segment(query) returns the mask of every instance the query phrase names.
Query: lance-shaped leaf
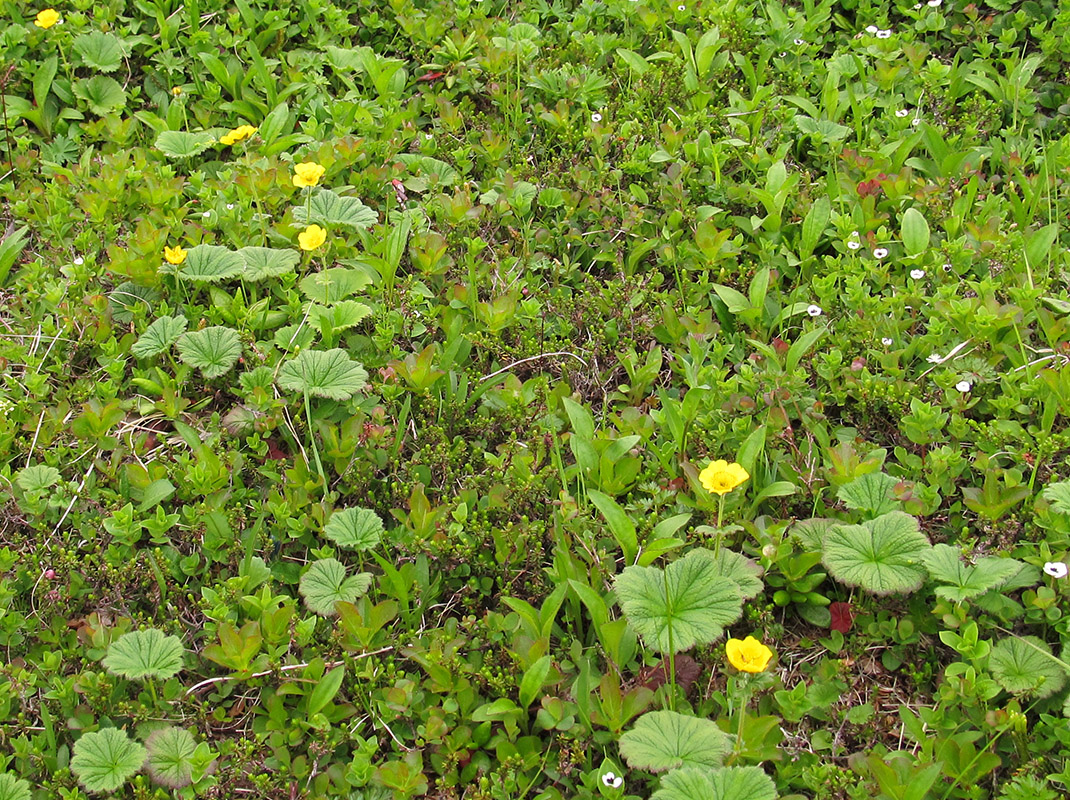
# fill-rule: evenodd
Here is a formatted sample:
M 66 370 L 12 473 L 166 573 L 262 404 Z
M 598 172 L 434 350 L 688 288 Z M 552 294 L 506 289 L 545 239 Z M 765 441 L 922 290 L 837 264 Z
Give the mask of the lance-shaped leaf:
M 1016 695 L 1045 698 L 1060 690 L 1066 682 L 1068 666 L 1056 659 L 1045 642 L 1034 636 L 1009 636 L 999 641 L 992 649 L 989 658 L 989 668 L 996 681 L 1006 690 Z
M 131 348 L 131 354 L 138 358 L 147 358 L 155 356 L 169 349 L 174 343 L 186 330 L 188 322 L 184 316 L 180 315 L 176 317 L 162 316 L 152 322 Z
M 302 224 L 314 223 L 329 228 L 341 226 L 356 229 L 369 227 L 377 222 L 378 218 L 376 212 L 362 203 L 358 198 L 341 196 L 327 189 L 320 189 L 311 199 L 308 205 L 310 209 L 303 204 L 293 206 L 293 213 L 295 221 Z
M 652 796 L 652 800 L 776 800 L 777 794 L 775 783 L 761 768 L 753 766 L 739 767 L 733 766 L 714 770 L 687 767 L 672 771 L 662 779 L 660 787 Z
M 237 332 L 224 326 L 212 326 L 199 331 L 185 333 L 176 341 L 180 357 L 183 362 L 200 370 L 205 378 L 211 379 L 223 375 L 234 366 L 242 352 L 240 338 Z
M 181 159 L 190 158 L 199 154 L 217 142 L 217 135 L 211 131 L 194 132 L 176 131 L 163 131 L 158 136 L 154 144 L 155 148 L 159 150 L 167 157 L 173 159 Z
M 222 246 L 201 244 L 189 249 L 185 261 L 175 270 L 182 279 L 200 283 L 215 283 L 237 276 L 245 270 L 245 261 L 239 253 Z
M 142 745 L 133 740 L 123 731 L 113 728 L 106 728 L 99 731 L 84 734 L 74 745 L 70 767 L 81 783 L 91 792 L 112 792 L 120 787 L 140 769 L 146 758 L 146 750 Z
M 894 490 L 899 481 L 895 478 L 884 473 L 876 472 L 861 475 L 838 489 L 837 496 L 849 508 L 866 512 L 866 517 L 873 518 L 900 508 L 900 504 L 895 497 Z
M 181 788 L 191 783 L 195 755 L 197 746 L 193 735 L 185 728 L 169 727 L 152 732 L 146 743 L 148 755 L 147 770 L 156 782 L 171 788 Z
M 349 508 L 334 511 L 324 528 L 324 534 L 342 548 L 351 549 L 360 551 L 369 549 L 379 544 L 384 528 L 382 520 L 373 510 L 359 508 Z
M 357 599 L 365 594 L 370 586 L 372 577 L 370 573 L 362 573 L 347 577 L 346 567 L 335 558 L 317 560 L 300 579 L 299 590 L 310 610 L 325 617 L 336 614 L 335 604 L 339 602 L 353 603 Z
M 982 558 L 972 565 L 968 565 L 961 559 L 959 549 L 945 544 L 938 544 L 924 554 L 923 559 L 932 579 L 946 585 L 936 587 L 935 592 L 938 596 L 957 602 L 972 598 L 1003 585 L 1011 576 L 1018 573 L 1022 566 L 1021 562 L 1011 558 L 989 557 Z
M 682 767 L 719 767 L 731 747 L 731 739 L 711 720 L 677 713 L 672 711 L 654 711 L 640 717 L 633 728 L 622 735 L 619 744 L 621 757 L 633 768 L 661 772 Z
M 294 359 L 286 363 L 279 372 L 278 383 L 282 388 L 335 400 L 346 400 L 364 388 L 367 382 L 367 373 L 360 364 L 350 359 L 347 353 L 339 348 L 326 351 L 303 351 Z
M 841 525 L 833 527 L 826 536 L 824 543 L 823 562 L 833 576 L 843 583 L 881 595 L 913 591 L 921 585 L 927 574 L 922 558 L 930 546 L 928 540 L 919 530 L 917 519 L 900 511 L 893 511 L 861 525 Z
M 300 254 L 296 250 L 251 246 L 241 248 L 236 252 L 243 261 L 242 279 L 252 282 L 256 282 L 279 276 L 293 272 L 300 259 Z
M 131 679 L 140 680 L 148 677 L 166 679 L 174 676 L 182 669 L 183 647 L 179 637 L 166 635 L 158 629 L 146 629 L 125 634 L 110 644 L 102 665 L 110 672 Z
M 725 581 L 706 555 L 694 551 L 667 566 L 665 570 L 653 567 L 632 566 L 625 569 L 616 579 L 614 589 L 626 618 L 647 645 L 663 653 L 668 652 L 671 626 L 672 649 L 676 651 L 711 642 L 721 636 L 725 627 L 738 619 L 742 612 L 742 596 L 739 586 L 733 581 Z
M 30 787 L 28 782 L 9 773 L 0 773 L 0 800 L 31 800 Z

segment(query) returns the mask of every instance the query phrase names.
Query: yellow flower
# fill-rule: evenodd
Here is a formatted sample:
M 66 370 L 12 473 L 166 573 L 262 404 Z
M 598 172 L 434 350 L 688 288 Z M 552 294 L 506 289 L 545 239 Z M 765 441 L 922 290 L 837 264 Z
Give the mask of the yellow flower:
M 323 228 L 314 224 L 309 226 L 302 232 L 298 236 L 299 244 L 302 250 L 309 251 L 315 250 L 319 247 L 326 241 L 327 233 Z
M 53 9 L 49 8 L 41 11 L 37 14 L 34 24 L 43 29 L 48 29 L 60 21 L 60 14 Z
M 320 179 L 325 174 L 325 168 L 320 164 L 313 162 L 305 162 L 294 165 L 293 184 L 298 187 L 311 187 L 317 185 Z
M 183 91 L 180 86 L 176 86 L 171 89 L 171 94 L 176 98 L 182 95 Z
M 699 477 L 701 483 L 708 491 L 722 496 L 733 490 L 749 479 L 750 475 L 739 463 L 730 463 L 724 460 L 717 460 L 712 462 L 700 472 Z
M 742 640 L 731 638 L 726 642 L 726 653 L 729 663 L 738 670 L 751 673 L 759 673 L 766 669 L 773 654 L 771 649 L 761 643 L 751 635 Z
M 187 251 L 183 249 L 180 245 L 176 245 L 175 247 L 165 246 L 164 251 L 165 258 L 167 262 L 173 265 L 178 265 L 184 262 L 187 256 Z
M 252 136 L 258 130 L 254 126 L 248 125 L 242 125 L 232 130 L 223 136 L 219 141 L 223 144 L 229 146 L 240 142 Z

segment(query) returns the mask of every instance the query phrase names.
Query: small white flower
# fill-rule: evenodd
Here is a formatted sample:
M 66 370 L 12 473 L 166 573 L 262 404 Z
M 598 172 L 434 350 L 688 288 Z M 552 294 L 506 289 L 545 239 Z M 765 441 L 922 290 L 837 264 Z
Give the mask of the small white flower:
M 942 363 L 944 359 L 939 354 L 935 353 L 927 357 L 928 363 L 932 363 L 937 364 Z
M 820 306 L 812 304 L 807 307 L 806 312 L 809 316 L 814 317 L 820 316 L 823 312 Z
M 1067 564 L 1063 562 L 1046 562 L 1042 570 L 1048 575 L 1058 579 L 1066 577 L 1070 571 Z
M 883 337 L 881 340 L 882 345 L 888 347 L 893 344 L 893 339 L 889 337 Z
M 683 4 L 681 4 L 677 6 L 677 10 L 682 12 L 686 10 L 686 6 Z
M 921 280 L 925 275 L 925 271 L 921 269 L 915 269 L 910 271 L 910 277 L 914 280 Z
M 615 775 L 612 771 L 605 773 L 602 777 L 602 781 L 605 786 L 616 789 L 621 787 L 623 784 L 623 777 Z
M 931 8 L 938 8 L 941 4 L 942 0 L 927 0 L 927 5 Z
M 433 139 L 434 137 L 432 133 L 426 133 L 424 138 L 429 141 Z
M 958 392 L 962 393 L 966 393 L 970 391 L 973 385 L 968 381 L 964 380 L 957 383 L 955 387 Z
M 235 206 L 233 203 L 228 203 L 225 207 L 229 210 L 233 210 Z
M 779 54 L 779 57 L 782 58 L 786 57 L 787 53 L 783 51 L 782 50 Z
M 921 121 L 922 121 L 920 117 L 916 117 L 911 120 L 911 125 L 916 127 L 916 126 L 920 125 Z
M 914 10 L 920 10 L 922 7 L 922 3 L 919 2 L 914 5 Z
M 80 256 L 78 256 L 73 259 L 73 264 L 79 266 L 84 264 L 84 258 Z
M 805 40 L 801 38 L 796 38 L 793 43 L 797 46 L 802 46 L 806 44 Z
M 878 39 L 886 39 L 890 38 L 892 34 L 892 30 L 878 30 L 876 34 L 875 34 Z
M 895 113 L 896 117 L 903 118 L 909 115 L 909 109 L 898 109 Z
M 203 218 L 209 218 L 211 215 L 211 211 L 205 211 L 201 214 Z
M 952 269 L 952 264 L 946 262 L 943 266 L 943 270 L 946 272 L 950 272 Z
M 865 28 L 867 33 L 874 34 L 878 33 L 879 29 L 874 25 L 870 25 Z
M 595 112 L 591 115 L 591 119 L 593 123 L 597 123 L 601 122 L 603 118 L 600 113 Z
M 879 247 L 872 250 L 872 255 L 877 259 L 882 259 L 886 257 L 889 252 L 886 248 Z
M 857 250 L 861 248 L 861 243 L 850 239 L 847 243 L 847 247 L 852 251 Z

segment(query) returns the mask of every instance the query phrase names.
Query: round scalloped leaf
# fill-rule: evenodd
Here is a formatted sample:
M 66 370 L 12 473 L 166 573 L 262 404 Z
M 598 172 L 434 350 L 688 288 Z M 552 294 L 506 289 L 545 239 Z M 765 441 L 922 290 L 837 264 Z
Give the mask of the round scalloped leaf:
M 87 79 L 80 80 L 75 83 L 74 90 L 76 96 L 85 101 L 90 111 L 100 116 L 107 115 L 124 107 L 126 102 L 126 93 L 122 87 L 115 79 L 101 75 L 97 75 Z
M 183 362 L 200 370 L 204 377 L 210 379 L 223 375 L 234 366 L 242 352 L 240 338 L 237 332 L 224 326 L 212 326 L 199 331 L 185 333 L 177 341 L 179 356 Z
M 959 549 L 945 544 L 939 544 L 923 555 L 923 559 L 932 579 L 944 585 L 936 587 L 935 592 L 938 596 L 956 602 L 972 598 L 1003 585 L 1010 578 L 1018 573 L 1022 565 L 1015 559 L 1004 557 L 988 557 L 979 559 L 974 565 L 968 565 L 962 561 Z
M 188 322 L 184 316 L 180 315 L 176 317 L 163 316 L 153 321 L 131 348 L 131 354 L 138 358 L 147 358 L 155 356 L 169 349 L 174 343 L 186 330 Z
M 0 800 L 31 800 L 30 787 L 28 782 L 9 773 L 0 773 Z
M 150 287 L 140 286 L 132 282 L 127 281 L 119 285 L 109 293 L 109 307 L 113 321 L 121 323 L 129 323 L 133 319 L 135 310 L 151 308 L 152 304 L 159 299 L 159 292 Z
M 375 547 L 381 540 L 384 529 L 383 521 L 374 511 L 358 508 L 346 508 L 333 513 L 324 528 L 324 534 L 340 547 L 361 551 Z
M 761 578 L 763 571 L 760 565 L 753 560 L 726 548 L 722 548 L 717 554 L 702 548 L 696 548 L 693 552 L 709 559 L 711 568 L 718 576 L 730 578 L 738 585 L 743 599 L 752 599 L 762 592 L 764 584 Z
M 894 489 L 899 483 L 898 479 L 880 472 L 862 474 L 838 489 L 837 496 L 849 508 L 865 512 L 868 517 L 873 518 L 900 508 L 900 504 L 895 496 Z
M 930 547 L 928 539 L 920 532 L 916 518 L 900 511 L 894 511 L 859 525 L 839 525 L 832 528 L 825 537 L 822 561 L 834 578 L 847 585 L 860 587 L 875 594 L 883 595 L 916 590 L 924 582 L 927 573 L 922 559 Z
M 48 465 L 32 465 L 20 470 L 15 481 L 20 488 L 27 492 L 41 492 L 55 485 L 61 478 L 60 470 Z
M 126 54 L 122 41 L 114 35 L 100 31 L 93 32 L 76 36 L 73 42 L 73 48 L 81 57 L 86 66 L 97 71 L 107 73 L 112 72 L 119 68 Z
M 169 727 L 152 732 L 145 744 L 148 754 L 147 770 L 156 782 L 171 788 L 181 788 L 190 784 L 194 765 L 193 760 L 197 746 L 193 735 L 185 728 Z
M 362 203 L 358 198 L 341 196 L 327 189 L 320 189 L 311 199 L 309 203 L 311 213 L 306 205 L 295 205 L 293 209 L 294 218 L 297 223 L 304 224 L 314 223 L 329 228 L 341 226 L 356 229 L 367 228 L 379 221 L 376 212 Z
M 648 645 L 663 653 L 669 652 L 669 625 L 672 629 L 673 650 L 678 651 L 713 641 L 722 635 L 724 627 L 738 619 L 742 612 L 742 595 L 735 581 L 726 581 L 711 567 L 709 559 L 696 550 L 686 556 L 672 563 L 664 570 L 653 567 L 628 566 L 616 579 L 614 589 L 627 620 Z M 666 583 L 671 604 L 666 603 Z
M 633 728 L 622 735 L 619 742 L 620 755 L 632 768 L 661 772 L 682 767 L 718 768 L 731 748 L 731 739 L 712 720 L 680 714 L 672 711 L 654 711 L 640 717 Z
M 1061 514 L 1070 514 L 1070 480 L 1052 484 L 1046 487 L 1042 493 L 1043 498 L 1049 502 L 1053 510 Z
M 812 518 L 798 522 L 790 527 L 790 534 L 806 551 L 815 552 L 822 550 L 824 539 L 828 532 L 838 524 L 837 520 L 828 518 Z
M 99 731 L 85 734 L 75 743 L 70 767 L 84 787 L 92 792 L 112 792 L 119 788 L 140 769 L 146 758 L 146 750 L 142 745 L 133 740 L 123 731 L 113 728 L 107 728 Z
M 215 283 L 237 276 L 245 270 L 245 261 L 239 253 L 222 246 L 201 244 L 189 249 L 185 260 L 175 272 L 180 278 L 197 283 Z
M 739 767 L 733 766 L 715 770 L 687 767 L 672 771 L 662 779 L 659 790 L 652 795 L 652 800 L 776 800 L 777 794 L 775 783 L 761 768 L 753 766 Z
M 299 253 L 291 249 L 280 249 L 264 247 L 250 246 L 238 249 L 237 254 L 242 258 L 244 266 L 242 276 L 244 280 L 256 282 L 279 276 L 293 272 L 300 259 Z
M 346 352 L 339 348 L 326 351 L 304 350 L 294 359 L 286 363 L 279 372 L 278 383 L 282 388 L 335 400 L 346 400 L 366 387 L 368 374 L 359 363 L 351 360 Z
M 325 328 L 336 333 L 354 327 L 372 312 L 367 305 L 354 300 L 345 300 L 332 306 L 324 306 L 314 305 L 310 310 L 309 316 L 311 324 L 321 331 Z
M 365 594 L 370 586 L 372 577 L 370 573 L 362 573 L 347 577 L 345 566 L 335 558 L 317 560 L 300 579 L 299 590 L 310 610 L 323 616 L 336 615 L 335 604 L 339 602 L 353 603 L 357 599 Z
M 989 658 L 989 668 L 995 680 L 1006 690 L 1016 695 L 1044 698 L 1056 693 L 1066 682 L 1068 667 L 1055 658 L 1047 644 L 1039 638 L 1032 636 L 1009 636 L 999 641 L 992 649 Z
M 180 131 L 163 131 L 158 136 L 154 144 L 155 148 L 159 150 L 167 157 L 173 159 L 183 159 L 195 156 L 206 150 L 217 142 L 217 137 L 213 131 L 190 132 Z
M 151 628 L 125 634 L 110 644 L 103 662 L 104 667 L 110 672 L 131 679 L 140 680 L 148 677 L 168 680 L 183 669 L 183 658 L 184 648 L 179 637 L 166 635 L 160 630 Z
M 338 267 L 334 267 L 311 274 L 302 279 L 298 285 L 307 298 L 321 304 L 329 305 L 337 302 L 363 289 L 371 283 L 371 277 L 362 270 Z

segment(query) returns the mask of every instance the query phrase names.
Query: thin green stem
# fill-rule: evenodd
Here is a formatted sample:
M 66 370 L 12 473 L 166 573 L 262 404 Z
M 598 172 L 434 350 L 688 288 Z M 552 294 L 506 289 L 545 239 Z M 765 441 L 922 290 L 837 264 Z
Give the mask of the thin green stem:
M 716 560 L 719 556 L 723 534 L 721 529 L 722 525 L 725 496 L 724 494 L 719 494 L 719 501 L 717 521 L 717 530 L 714 554 Z

